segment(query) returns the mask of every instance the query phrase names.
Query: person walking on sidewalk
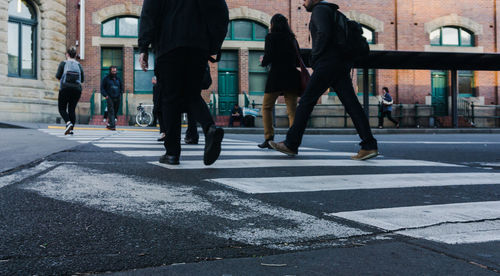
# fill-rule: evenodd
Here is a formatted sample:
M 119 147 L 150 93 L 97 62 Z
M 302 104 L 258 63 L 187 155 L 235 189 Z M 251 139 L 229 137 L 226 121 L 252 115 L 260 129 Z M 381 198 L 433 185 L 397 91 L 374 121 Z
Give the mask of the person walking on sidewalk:
M 289 26 L 287 18 L 281 14 L 277 14 L 272 17 L 270 32 L 266 37 L 265 44 L 265 54 L 261 60 L 261 66 L 271 66 L 268 77 L 265 90 L 262 107 L 262 111 L 265 141 L 257 146 L 260 148 L 267 148 L 272 149 L 268 142 L 274 140 L 273 116 L 272 115 L 276 100 L 280 95 L 284 95 L 290 127 L 293 125 L 297 104 L 297 100 L 300 89 L 300 72 L 296 69 L 297 63 L 296 47 L 299 48 L 294 34 Z
M 350 74 L 352 65 L 350 61 L 346 60 L 342 52 L 339 39 L 343 37 L 345 44 L 347 33 L 347 21 L 344 15 L 338 11 L 339 7 L 335 4 L 319 0 L 304 0 L 304 6 L 308 12 L 312 12 L 309 28 L 311 33 L 312 41 L 311 64 L 314 71 L 303 95 L 300 100 L 293 125 L 288 131 L 286 138 L 283 142 L 276 143 L 272 141 L 268 142 L 272 148 L 288 155 L 293 156 L 298 154 L 298 149 L 301 143 L 309 117 L 320 97 L 330 86 L 334 88 L 346 110 L 352 120 L 361 139 L 361 148 L 357 155 L 350 157 L 355 160 L 365 160 L 378 156 L 377 140 L 373 137 L 368 119 L 354 91 Z
M 123 93 L 123 85 L 122 80 L 118 77 L 117 72 L 117 66 L 110 66 L 110 73 L 102 80 L 101 85 L 101 95 L 106 99 L 108 111 L 108 121 L 107 128 L 114 131 L 117 119 L 117 114 L 119 110 L 120 106 L 121 97 Z
M 381 106 L 382 104 L 379 120 L 379 128 L 382 129 L 384 124 L 384 117 L 388 116 L 387 117 L 390 121 L 394 123 L 397 128 L 399 128 L 399 122 L 398 122 L 394 119 L 393 118 L 391 114 L 392 112 L 393 99 L 391 95 L 389 94 L 389 90 L 387 87 L 383 87 L 383 93 L 384 93 L 380 100 L 381 100 Z
M 84 72 L 80 63 L 76 59 L 76 47 L 70 47 L 66 53 L 66 60 L 60 63 L 55 77 L 60 81 L 60 87 L 58 99 L 58 106 L 59 112 L 66 124 L 64 135 L 72 134 L 76 121 L 76 117 L 75 110 L 82 93 L 82 84 L 84 81 Z
M 156 58 L 155 65 L 160 90 L 162 114 L 166 128 L 165 153 L 158 162 L 173 165 L 178 165 L 181 152 L 180 140 L 181 136 L 181 113 L 187 110 L 201 125 L 205 135 L 204 165 L 212 165 L 219 158 L 224 132 L 222 128 L 217 128 L 206 104 L 201 95 L 202 80 L 206 71 L 207 62 L 211 55 L 219 54 L 226 34 L 229 21 L 229 13 L 226 2 L 222 0 L 144 0 L 140 20 L 138 44 L 140 53 L 140 63 L 143 70 L 147 70 L 149 46 L 152 45 Z

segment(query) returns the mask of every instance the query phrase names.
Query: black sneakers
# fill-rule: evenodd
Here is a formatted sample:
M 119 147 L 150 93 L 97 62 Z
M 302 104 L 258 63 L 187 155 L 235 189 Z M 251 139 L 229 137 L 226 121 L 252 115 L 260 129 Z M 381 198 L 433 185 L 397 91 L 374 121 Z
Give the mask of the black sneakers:
M 185 144 L 194 144 L 192 145 L 198 144 L 198 139 L 195 139 L 187 137 L 184 140 Z
M 161 156 L 159 162 L 164 164 L 175 165 L 180 165 L 179 158 L 178 156 L 169 155 L 165 154 Z
M 258 145 L 259 148 L 263 149 L 267 148 L 268 149 L 274 149 L 270 146 L 269 142 L 274 140 L 265 140 L 263 143 L 259 144 Z
M 64 135 L 68 135 L 68 134 L 72 133 L 74 127 L 72 123 L 71 122 L 67 122 L 66 127 L 64 134 Z
M 224 133 L 224 129 L 214 126 L 210 127 L 205 136 L 204 160 L 204 164 L 208 166 L 213 164 L 218 158 L 220 154 L 221 150 L 221 144 L 223 139 Z

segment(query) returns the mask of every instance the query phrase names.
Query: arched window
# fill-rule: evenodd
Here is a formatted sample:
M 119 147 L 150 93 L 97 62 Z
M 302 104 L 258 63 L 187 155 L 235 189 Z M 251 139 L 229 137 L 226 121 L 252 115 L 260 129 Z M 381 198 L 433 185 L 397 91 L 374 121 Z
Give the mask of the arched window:
M 10 0 L 8 10 L 8 75 L 12 77 L 31 78 L 36 78 L 36 57 L 37 17 L 35 8 L 32 5 L 31 1 L 21 0 Z
M 375 31 L 370 28 L 364 25 L 362 25 L 363 35 L 367 40 L 368 44 L 375 44 Z
M 256 22 L 245 20 L 232 20 L 229 24 L 228 32 L 226 38 L 228 40 L 233 40 L 256 41 L 264 41 L 266 36 L 268 33 L 268 29 L 267 27 Z
M 135 17 L 126 16 L 128 17 L 116 17 L 106 21 L 102 23 L 102 30 L 101 35 L 104 37 L 119 37 L 134 38 L 138 37 L 138 33 L 139 19 Z
M 459 46 L 470 47 L 474 46 L 474 40 L 473 33 L 463 28 L 454 26 L 445 26 L 439 28 L 435 30 L 430 33 L 430 39 L 431 45 L 436 46 Z

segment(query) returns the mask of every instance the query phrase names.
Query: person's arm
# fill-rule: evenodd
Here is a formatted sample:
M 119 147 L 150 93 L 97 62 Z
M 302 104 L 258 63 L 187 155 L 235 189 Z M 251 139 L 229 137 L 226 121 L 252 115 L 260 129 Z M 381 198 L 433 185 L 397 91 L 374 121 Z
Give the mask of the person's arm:
M 316 33 L 314 37 L 313 43 L 313 47 L 311 53 L 312 59 L 315 60 L 319 57 L 326 51 L 329 43 L 332 37 L 333 28 L 332 11 L 329 7 L 323 5 L 319 5 L 314 8 L 311 18 L 311 22 L 316 28 Z
M 83 83 L 85 81 L 83 68 L 81 64 L 79 64 L 79 66 L 81 74 L 81 83 Z
M 271 43 L 270 40 L 271 40 L 269 35 L 267 35 L 265 41 L 265 53 L 263 59 L 260 66 L 265 67 L 272 63 L 271 47 Z
M 61 80 L 62 76 L 64 72 L 65 61 L 64 63 L 64 61 L 59 64 L 58 69 L 56 74 L 56 78 L 59 80 Z
M 107 77 L 105 77 L 101 82 L 101 93 L 102 97 L 107 98 L 108 96 L 106 89 L 107 85 L 106 86 L 107 82 Z
M 156 26 L 157 21 L 158 22 L 162 12 L 163 12 L 161 8 L 163 3 L 166 0 L 144 0 L 140 19 L 139 30 L 138 42 L 139 48 L 140 53 L 148 54 L 148 50 L 150 45 L 154 42 L 157 29 L 160 26 Z

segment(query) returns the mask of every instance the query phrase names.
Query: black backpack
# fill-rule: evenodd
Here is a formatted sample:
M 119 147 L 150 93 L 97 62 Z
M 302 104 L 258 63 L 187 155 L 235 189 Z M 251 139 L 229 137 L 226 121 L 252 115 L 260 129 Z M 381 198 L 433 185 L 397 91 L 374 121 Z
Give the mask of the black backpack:
M 229 21 L 229 13 L 227 5 L 225 0 L 198 0 L 199 8 L 200 6 L 201 15 L 204 19 L 207 25 L 209 37 L 210 39 L 209 54 L 212 55 L 220 54 L 221 48 L 226 36 L 228 31 Z
M 347 60 L 352 61 L 362 57 L 368 56 L 370 51 L 369 45 L 366 39 L 363 35 L 363 32 L 361 24 L 353 20 L 348 19 L 344 14 L 339 11 L 336 11 L 336 32 L 335 36 L 339 49 Z

